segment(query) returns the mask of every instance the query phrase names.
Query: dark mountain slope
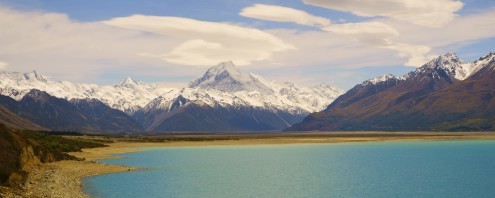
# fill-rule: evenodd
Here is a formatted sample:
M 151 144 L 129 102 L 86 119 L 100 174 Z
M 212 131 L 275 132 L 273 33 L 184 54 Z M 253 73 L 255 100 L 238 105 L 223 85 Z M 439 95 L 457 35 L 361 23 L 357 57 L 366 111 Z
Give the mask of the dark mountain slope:
M 288 127 L 292 123 L 297 122 L 293 115 L 283 112 L 272 111 L 264 109 L 251 107 L 223 107 L 219 105 L 212 107 L 199 101 L 189 101 L 179 96 L 172 104 L 170 110 L 157 110 L 150 112 L 141 112 L 145 120 L 150 120 L 154 122 L 146 122 L 147 130 L 155 132 L 166 131 L 243 131 L 266 130 L 279 130 Z M 297 120 L 303 119 L 301 115 Z
M 433 120 L 441 120 L 442 122 L 435 125 L 431 128 L 438 130 L 461 131 L 495 130 L 495 69 L 495 61 L 491 61 L 482 69 L 469 78 L 446 89 L 434 93 L 425 98 L 415 106 L 414 111 L 422 112 Z
M 0 96 L 0 123 L 1 123 L 10 128 L 19 129 L 41 130 L 49 130 L 33 123 L 26 119 L 21 117 L 16 113 L 11 111 L 11 109 L 13 110 L 18 109 L 19 105 L 19 103 L 13 99 L 9 97 L 1 95 Z
M 104 104 L 100 101 L 95 99 L 75 99 L 70 102 L 64 99 L 54 97 L 45 92 L 33 89 L 18 102 L 6 96 L 0 96 L 0 117 L 8 125 L 17 128 L 39 130 L 73 131 L 92 132 L 135 132 L 142 131 L 142 127 L 129 116 L 122 112 L 111 108 Z
M 143 131 L 141 125 L 128 115 L 121 111 L 113 109 L 102 102 L 96 99 L 73 99 L 69 102 L 74 105 L 76 109 L 83 113 L 93 125 L 97 126 L 97 130 L 108 131 L 131 132 L 139 132 Z
M 10 128 L 19 129 L 25 129 L 42 131 L 47 130 L 49 130 L 45 128 L 35 124 L 26 119 L 23 118 L 12 112 L 8 109 L 6 108 L 2 105 L 0 105 L 0 123 Z
M 24 96 L 20 102 L 20 106 L 19 115 L 39 125 L 53 130 L 68 131 L 94 131 L 98 127 L 90 122 L 90 118 L 85 115 L 69 102 L 63 99 L 54 97 L 42 91 L 36 90 L 32 90 Z

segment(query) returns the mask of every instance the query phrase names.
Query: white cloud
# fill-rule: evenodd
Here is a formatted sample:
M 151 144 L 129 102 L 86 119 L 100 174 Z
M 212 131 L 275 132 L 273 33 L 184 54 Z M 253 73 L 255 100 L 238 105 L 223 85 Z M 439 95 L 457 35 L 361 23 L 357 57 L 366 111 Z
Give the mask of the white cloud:
M 321 29 L 328 31 L 338 34 L 345 35 L 353 38 L 359 41 L 367 44 L 378 45 L 384 45 L 391 42 L 387 39 L 399 36 L 399 32 L 394 28 L 386 24 L 378 22 L 365 22 L 361 23 L 355 23 L 337 24 L 324 27 Z
M 495 37 L 495 13 L 495 7 L 475 14 L 461 16 L 457 16 L 454 23 L 449 24 L 440 29 L 417 26 L 412 26 L 394 21 L 390 20 L 382 20 L 382 22 L 389 24 L 401 32 L 401 36 L 397 40 L 401 42 L 416 42 L 430 45 L 435 48 L 443 48 L 450 45 L 456 45 L 466 43 L 470 43 L 478 40 L 491 38 Z
M 396 29 L 386 24 L 378 22 L 364 22 L 362 23 L 352 23 L 332 25 L 322 28 L 324 30 L 350 37 L 360 42 L 376 47 L 394 50 L 398 52 L 398 56 L 404 58 L 408 58 L 407 62 L 403 65 L 410 66 L 421 66 L 432 57 L 427 55 L 431 48 L 427 46 L 393 42 L 392 39 L 400 35 Z
M 198 67 L 186 67 L 177 64 L 193 63 L 199 66 L 216 64 L 218 60 L 231 60 L 241 64 L 254 61 L 270 59 L 275 53 L 294 48 L 275 36 L 260 30 L 213 22 L 213 26 L 195 26 L 202 22 L 191 24 L 177 24 L 176 29 L 168 28 L 169 34 L 152 34 L 127 28 L 121 28 L 105 24 L 101 22 L 79 22 L 71 20 L 66 14 L 37 11 L 21 11 L 0 6 L 0 58 L 8 62 L 9 66 L 3 69 L 10 71 L 26 72 L 36 70 L 57 80 L 67 80 L 77 82 L 92 82 L 108 84 L 114 83 L 124 76 L 143 77 L 153 80 L 166 79 L 168 83 L 185 82 L 204 72 L 204 68 Z M 208 44 L 202 45 L 198 44 L 197 40 L 202 40 Z M 214 44 L 220 44 L 220 48 L 210 49 Z M 193 57 L 206 57 L 205 61 Z M 196 60 L 196 62 L 187 61 L 188 58 Z M 184 19 L 183 23 L 193 22 Z M 182 22 L 175 19 L 176 23 Z M 169 62 L 162 60 L 166 58 Z
M 302 31 L 284 29 L 270 30 L 270 32 L 285 40 L 289 40 L 298 47 L 298 51 L 288 51 L 275 54 L 273 59 L 280 64 L 272 65 L 271 62 L 264 61 L 252 66 L 252 68 L 260 67 L 266 70 L 277 68 L 280 73 L 282 79 L 285 74 L 286 69 L 290 69 L 299 70 L 302 76 L 304 72 L 311 76 L 317 75 L 316 72 L 310 72 L 311 70 L 319 68 L 339 68 L 343 69 L 367 67 L 399 65 L 403 63 L 404 59 L 394 55 L 395 51 L 383 48 L 379 48 L 361 43 L 347 36 L 325 31 Z M 329 78 L 332 78 L 330 74 L 326 73 L 321 73 Z
M 294 22 L 298 24 L 312 26 L 325 26 L 330 25 L 331 21 L 326 18 L 315 16 L 303 11 L 291 8 L 281 6 L 261 4 L 254 4 L 253 6 L 244 8 L 239 14 L 242 16 L 259 19 L 280 22 Z
M 133 15 L 133 16 L 111 19 L 103 23 L 118 27 L 148 32 L 160 35 L 169 36 L 188 40 L 175 47 L 170 52 L 162 54 L 155 54 L 156 57 L 160 57 L 172 63 L 187 65 L 212 65 L 225 60 L 233 60 L 236 64 L 245 65 L 249 64 L 253 61 L 264 60 L 270 58 L 273 53 L 294 49 L 295 47 L 283 41 L 275 36 L 260 30 L 222 23 L 202 21 L 187 18 Z
M 455 12 L 459 11 L 463 6 L 462 1 L 450 0 L 365 0 L 367 1 L 359 0 L 302 0 L 307 4 L 323 7 L 335 10 L 350 12 L 356 15 L 366 17 L 382 16 L 391 18 L 396 20 L 408 22 L 414 24 L 431 27 L 441 27 L 453 20 L 455 16 Z
M 0 60 L 0 70 L 4 70 L 8 65 L 8 63 L 2 62 Z
M 198 39 L 189 40 L 173 48 L 171 52 L 164 54 L 156 56 L 162 58 L 172 63 L 184 65 L 204 65 L 206 63 L 211 65 L 222 61 L 229 60 L 235 60 L 235 65 L 248 65 L 252 59 L 246 59 L 247 56 L 258 58 L 258 60 L 263 60 L 269 58 L 271 55 L 271 53 L 260 50 L 258 51 L 254 50 L 250 52 L 243 52 L 237 48 L 233 48 L 225 47 L 220 43 L 209 42 L 204 40 Z
M 398 37 L 391 39 L 397 43 L 414 43 L 420 46 L 429 46 L 431 49 L 429 54 L 443 54 L 447 52 L 455 52 L 465 46 L 480 42 L 491 42 L 489 41 L 482 41 L 486 39 L 495 38 L 495 10 L 492 8 L 475 14 L 460 16 L 456 16 L 453 23 L 449 23 L 440 29 L 436 28 L 430 28 L 422 26 L 413 26 L 389 19 L 379 20 L 390 25 L 402 33 Z M 396 48 L 413 54 L 415 50 L 402 46 L 397 46 Z M 471 49 L 474 53 L 488 53 L 478 51 L 484 49 L 483 48 Z M 431 56 L 427 56 L 422 59 L 419 59 L 415 62 L 421 62 L 421 60 L 427 60 L 432 58 Z M 426 49 L 416 48 L 416 52 L 420 53 L 426 51 Z M 482 46 L 490 46 L 490 44 L 485 44 L 481 43 Z M 472 55 L 475 56 L 482 56 L 483 54 Z
M 50 13 L 38 11 L 20 11 L 0 6 L 0 57 L 9 63 L 8 71 L 26 72 L 36 70 L 47 75 L 56 77 L 56 79 L 83 82 L 93 82 L 100 80 L 102 75 L 116 77 L 120 75 L 141 74 L 152 69 L 171 75 L 182 72 L 172 65 L 161 60 L 136 55 L 144 51 L 156 53 L 165 50 L 171 45 L 178 43 L 167 38 L 147 35 L 137 31 L 116 28 L 97 22 L 89 22 L 83 23 L 70 20 L 67 15 L 58 13 Z
M 425 62 L 420 62 L 427 59 L 427 53 L 431 50 L 428 46 L 403 43 L 394 43 L 391 39 L 399 36 L 400 34 L 394 27 L 380 22 L 369 22 L 353 23 L 335 24 L 325 23 L 327 24 L 307 22 L 313 19 L 325 19 L 325 18 L 312 15 L 302 11 L 287 7 L 256 4 L 254 6 L 242 9 L 244 10 L 240 14 L 244 16 L 271 21 L 275 21 L 292 22 L 306 25 L 319 27 L 323 30 L 331 32 L 335 34 L 342 35 L 353 39 L 361 43 L 375 47 L 383 48 L 393 50 L 398 52 L 398 56 L 404 58 L 409 58 L 405 65 L 410 66 L 420 66 Z
M 430 47 L 423 45 L 416 45 L 401 43 L 394 43 L 387 45 L 383 46 L 383 48 L 385 48 L 395 50 L 399 52 L 398 57 L 408 58 L 407 62 L 403 64 L 406 66 L 421 66 L 436 56 L 437 55 L 428 55 L 431 49 Z

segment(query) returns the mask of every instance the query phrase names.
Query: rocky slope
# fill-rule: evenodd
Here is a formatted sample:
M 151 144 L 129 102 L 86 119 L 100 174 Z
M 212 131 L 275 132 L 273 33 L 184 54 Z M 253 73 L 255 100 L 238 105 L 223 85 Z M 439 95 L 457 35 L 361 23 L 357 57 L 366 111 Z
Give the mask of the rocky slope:
M 287 130 L 378 130 L 401 131 L 440 130 L 462 131 L 479 130 L 495 130 L 495 115 L 494 111 L 495 103 L 494 75 L 495 54 L 491 53 L 472 63 L 464 63 L 454 54 L 450 53 L 434 59 L 426 64 L 402 77 L 386 76 L 363 82 L 338 98 L 324 111 L 312 114 L 305 118 L 303 122 L 293 126 Z
M 35 165 L 40 163 L 51 162 L 63 159 L 67 157 L 67 155 L 57 152 L 50 151 L 36 143 L 29 140 L 19 132 L 14 131 L 5 127 L 4 125 L 0 124 L 0 185 L 13 185 L 15 186 L 22 185 L 24 178 L 26 175 L 26 170 Z

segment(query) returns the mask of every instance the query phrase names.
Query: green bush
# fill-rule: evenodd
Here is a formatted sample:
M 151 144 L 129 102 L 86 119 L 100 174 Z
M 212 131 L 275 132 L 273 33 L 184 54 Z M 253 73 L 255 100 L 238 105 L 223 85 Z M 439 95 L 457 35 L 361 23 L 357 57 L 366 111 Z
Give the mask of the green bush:
M 44 132 L 28 131 L 23 131 L 24 135 L 31 141 L 35 142 L 48 149 L 52 151 L 65 152 L 75 152 L 80 151 L 84 148 L 88 148 L 105 147 L 106 145 L 97 142 L 86 140 L 79 140 L 69 139 L 59 136 L 54 135 L 50 135 Z

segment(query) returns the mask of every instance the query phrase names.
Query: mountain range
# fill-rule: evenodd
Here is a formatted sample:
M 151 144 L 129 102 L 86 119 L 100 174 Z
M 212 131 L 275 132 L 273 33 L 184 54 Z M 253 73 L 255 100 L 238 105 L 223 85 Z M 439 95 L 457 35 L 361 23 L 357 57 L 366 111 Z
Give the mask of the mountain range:
M 491 53 L 474 62 L 464 63 L 456 54 L 448 53 L 434 59 L 413 71 L 401 77 L 386 75 L 369 80 L 357 85 L 339 97 L 323 111 L 312 113 L 301 122 L 290 127 L 287 131 L 354 131 L 358 130 L 375 131 L 482 131 L 495 130 L 495 53 Z
M 280 130 L 300 121 L 311 112 L 323 110 L 336 98 L 344 92 L 340 89 L 326 84 L 310 87 L 301 87 L 289 82 L 282 83 L 269 81 L 255 74 L 242 72 L 231 61 L 223 62 L 208 69 L 204 75 L 190 82 L 189 86 L 184 88 L 170 88 L 154 84 L 139 82 L 127 77 L 113 86 L 101 86 L 94 84 L 78 84 L 65 81 L 52 81 L 35 71 L 26 73 L 10 72 L 0 72 L 0 121 L 16 128 L 27 128 L 39 130 L 51 130 L 97 132 L 131 132 L 214 131 Z
M 346 92 L 327 84 L 310 87 L 301 87 L 289 82 L 284 83 L 268 81 L 256 74 L 242 72 L 230 61 L 220 63 L 210 68 L 200 77 L 191 81 L 186 88 L 170 88 L 154 84 L 139 82 L 127 77 L 113 86 L 101 86 L 93 84 L 77 84 L 65 81 L 52 81 L 35 71 L 26 73 L 8 72 L 0 72 L 0 122 L 14 128 L 27 128 L 37 130 L 51 130 L 97 132 L 162 132 L 185 131 L 265 131 L 273 130 L 304 131 L 477 131 L 495 130 L 495 53 L 491 53 L 473 62 L 464 62 L 455 53 L 448 53 L 434 59 L 403 76 L 385 75 L 364 81 Z

